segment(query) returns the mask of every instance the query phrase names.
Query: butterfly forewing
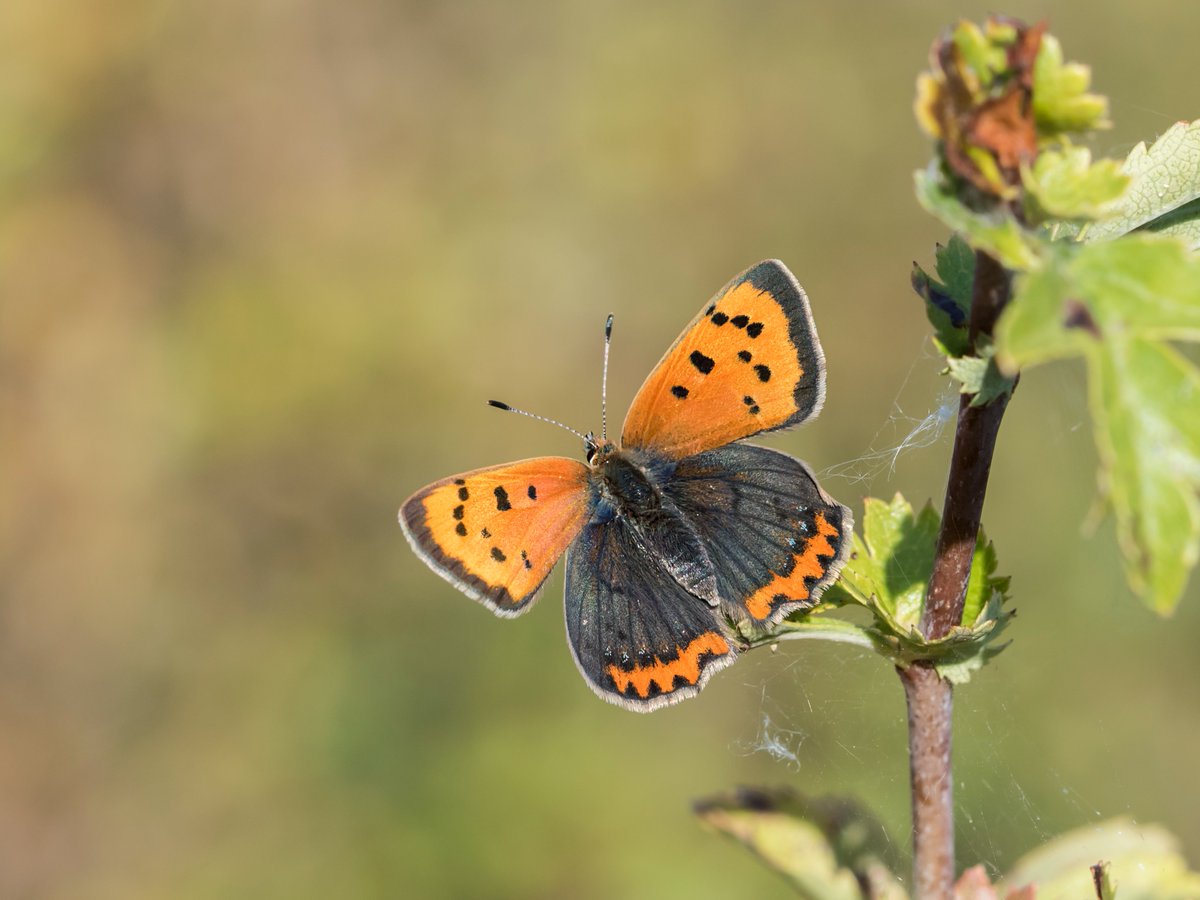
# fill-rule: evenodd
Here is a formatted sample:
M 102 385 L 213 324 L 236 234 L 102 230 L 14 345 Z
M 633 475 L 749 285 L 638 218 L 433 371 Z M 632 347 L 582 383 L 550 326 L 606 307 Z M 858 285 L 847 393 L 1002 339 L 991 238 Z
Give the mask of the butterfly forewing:
M 824 360 L 804 292 L 784 264 L 773 260 L 758 264 L 736 278 L 712 300 L 672 346 L 638 391 L 624 424 L 622 442 L 625 447 L 644 449 L 679 459 L 759 433 L 798 425 L 818 411 L 824 399 Z
M 738 619 L 748 618 L 760 625 L 777 622 L 795 610 L 811 608 L 826 586 L 836 579 L 851 548 L 852 513 L 823 492 L 805 464 L 789 456 L 766 448 L 737 444 L 696 455 L 681 461 L 663 490 L 704 541 L 716 574 L 717 590 L 726 613 Z
M 514 616 L 526 610 L 559 558 L 589 518 L 593 504 L 586 466 L 577 461 L 558 457 L 543 457 L 478 470 L 443 479 L 414 494 L 400 509 L 400 522 L 410 542 L 424 560 L 452 584 L 501 615 Z

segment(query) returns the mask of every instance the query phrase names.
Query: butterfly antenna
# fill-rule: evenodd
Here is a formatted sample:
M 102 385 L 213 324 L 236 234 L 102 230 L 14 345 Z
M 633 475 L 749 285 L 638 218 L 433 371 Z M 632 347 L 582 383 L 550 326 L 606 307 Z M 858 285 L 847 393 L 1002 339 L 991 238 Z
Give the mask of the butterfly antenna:
M 613 323 L 613 315 L 609 314 L 606 321 L 602 376 L 602 440 L 606 440 L 607 436 L 606 419 L 606 390 L 609 353 Z
M 587 441 L 587 436 L 568 426 L 561 422 L 516 408 L 497 400 L 488 400 L 488 405 L 502 410 L 511 412 L 554 425 L 564 429 L 582 440 Z

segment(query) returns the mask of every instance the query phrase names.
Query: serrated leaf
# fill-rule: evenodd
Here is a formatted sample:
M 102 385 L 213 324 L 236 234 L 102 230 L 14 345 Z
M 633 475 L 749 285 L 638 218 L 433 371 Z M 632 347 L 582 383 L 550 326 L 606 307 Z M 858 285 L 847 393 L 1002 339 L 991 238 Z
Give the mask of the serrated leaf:
M 975 265 L 975 254 L 968 243 L 956 232 L 944 247 L 939 245 L 936 252 L 936 270 L 941 281 L 962 314 L 962 320 L 956 324 L 965 325 L 971 307 Z
M 939 524 L 939 516 L 928 504 L 917 514 L 901 494 L 896 494 L 889 504 L 875 498 L 865 498 L 861 540 L 856 537 L 855 554 L 843 571 L 843 579 L 855 584 L 863 594 L 872 598 L 890 620 L 905 632 L 917 626 L 920 620 L 926 586 L 932 569 Z
M 1040 139 L 1045 139 L 1072 132 L 1082 132 L 1107 126 L 1108 101 L 1104 96 L 1087 93 L 1091 77 L 1089 67 L 1076 63 L 1064 63 L 1061 45 L 1056 38 L 1047 33 L 1043 35 L 1033 69 L 1033 106 Z
M 905 667 L 919 660 L 930 661 L 942 676 L 956 683 L 962 683 L 1004 648 L 994 643 L 1013 614 L 1003 608 L 1007 600 L 1008 578 L 995 576 L 996 555 L 980 528 L 965 596 L 963 622 L 943 638 L 928 641 L 919 629 L 927 585 L 931 573 L 941 519 L 928 503 L 919 513 L 898 493 L 890 503 L 867 497 L 861 522 L 862 534 L 853 534 L 853 552 L 836 583 L 822 595 L 833 606 L 855 604 L 870 610 L 875 621 L 864 627 L 844 620 L 821 617 L 812 611 L 786 618 L 767 633 L 739 631 L 744 646 L 759 646 L 781 640 L 814 638 L 868 646 L 897 665 Z
M 1036 900 L 1075 900 L 1096 897 L 1095 882 L 1091 867 L 1099 861 L 1105 861 L 1110 874 L 1110 889 L 1115 885 L 1118 900 L 1193 900 L 1200 895 L 1200 874 L 1190 871 L 1175 838 L 1160 826 L 1121 818 L 1083 827 L 1057 837 L 1023 857 L 997 887 L 1002 891 L 1011 891 L 1030 885 L 1037 885 Z
M 1036 221 L 1051 219 L 1070 220 L 1096 220 L 1115 213 L 1130 182 L 1130 177 L 1122 172 L 1120 164 L 1113 160 L 1101 160 L 1093 164 L 1089 149 L 1082 147 L 1069 147 L 1063 150 L 1043 150 L 1032 166 L 1022 167 L 1022 180 L 1026 190 L 1026 206 Z
M 1200 340 L 1200 260 L 1175 240 L 1135 233 L 1114 241 L 1079 245 L 1053 254 L 1044 270 L 1018 278 L 1013 297 L 997 326 L 998 359 L 1009 372 L 1055 358 L 1084 354 L 1088 365 L 1090 403 L 1101 466 L 1101 485 L 1114 511 L 1127 577 L 1134 590 L 1154 609 L 1164 614 L 1174 610 L 1200 551 L 1200 500 L 1200 371 L 1164 340 Z
M 948 359 L 948 366 L 951 373 L 961 384 L 960 393 L 972 395 L 970 406 L 983 406 L 999 397 L 1010 393 L 1015 383 L 1015 379 L 1004 375 L 997 366 L 994 356 L 994 348 L 981 340 L 980 356 L 966 356 Z
M 1187 203 L 1143 226 L 1146 231 L 1175 238 L 1181 240 L 1190 251 L 1200 250 L 1200 198 Z
M 885 900 L 903 900 L 906 896 L 897 877 L 883 863 L 890 845 L 881 825 L 862 807 L 852 800 L 830 797 L 810 799 L 788 789 L 743 789 L 733 794 L 704 799 L 695 804 L 696 815 L 709 826 L 736 839 L 769 866 L 784 876 L 805 900 L 863 900 L 864 896 Z
M 967 243 L 956 233 L 945 247 L 938 245 L 936 252 L 937 280 L 914 263 L 912 282 L 914 289 L 926 302 L 926 315 L 934 329 L 934 341 L 944 355 L 958 357 L 969 351 L 968 326 L 974 270 L 974 254 Z
M 938 245 L 935 254 L 938 278 L 933 278 L 914 263 L 912 282 L 914 289 L 926 302 L 926 315 L 934 329 L 933 340 L 942 354 L 949 357 L 959 357 L 969 352 L 968 328 L 973 286 L 975 256 L 968 243 L 955 233 L 946 246 Z
M 935 167 L 914 174 L 916 196 L 921 205 L 953 231 L 959 232 L 972 247 L 987 251 L 1009 269 L 1020 271 L 1034 270 L 1040 267 L 1044 248 L 1050 243 L 1033 232 L 1024 229 L 1011 214 L 999 207 L 989 212 L 977 212 L 964 205 L 953 192 L 943 184 L 941 175 Z
M 1043 270 L 1017 278 L 1011 301 L 997 325 L 997 356 L 1002 369 L 1010 372 L 1049 360 L 1087 353 L 1110 333 L 1153 339 L 1200 340 L 1200 257 L 1190 253 L 1176 240 L 1148 234 L 1133 234 L 1116 241 L 1072 246 L 1058 244 Z
M 1130 584 L 1154 610 L 1164 614 L 1173 611 L 1200 553 L 1200 378 L 1200 373 L 1188 360 L 1168 345 L 1113 335 L 1090 355 L 1090 398 L 1102 468 L 1102 481 L 1115 515 L 1119 540 Z
M 1151 227 L 1155 221 L 1200 198 L 1200 120 L 1190 123 L 1177 123 L 1161 136 L 1148 148 L 1142 142 L 1131 152 L 1122 165 L 1122 172 L 1130 177 L 1130 185 L 1123 199 L 1110 218 L 1089 227 L 1084 234 L 1086 240 L 1104 240 L 1122 235 L 1142 227 Z

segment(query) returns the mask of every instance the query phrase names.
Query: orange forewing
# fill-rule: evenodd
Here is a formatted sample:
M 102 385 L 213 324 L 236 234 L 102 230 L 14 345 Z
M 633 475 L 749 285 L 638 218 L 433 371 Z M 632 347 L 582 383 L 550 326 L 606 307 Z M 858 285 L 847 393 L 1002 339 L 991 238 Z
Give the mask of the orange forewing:
M 623 446 L 650 449 L 678 460 L 762 432 L 796 425 L 818 412 L 824 396 L 824 363 L 804 292 L 783 264 L 773 260 L 758 264 L 731 282 L 686 329 L 643 384 L 633 402 L 623 428 Z
M 500 615 L 517 615 L 527 608 L 559 558 L 583 526 L 592 509 L 587 468 L 578 461 L 557 457 L 542 457 L 473 471 L 439 481 L 414 494 L 401 508 L 400 522 L 413 548 L 444 578 Z

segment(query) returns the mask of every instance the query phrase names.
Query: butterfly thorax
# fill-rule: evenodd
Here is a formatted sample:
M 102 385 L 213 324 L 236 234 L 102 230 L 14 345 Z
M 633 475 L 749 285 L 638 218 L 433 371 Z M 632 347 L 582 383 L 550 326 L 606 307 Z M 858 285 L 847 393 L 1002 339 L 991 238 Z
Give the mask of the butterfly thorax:
M 604 523 L 622 519 L 646 550 L 650 559 L 660 559 L 671 576 L 688 591 L 713 606 L 718 604 L 714 568 L 703 543 L 695 529 L 663 490 L 674 470 L 674 463 L 668 459 L 636 450 L 621 450 L 608 441 L 597 445 L 590 459 L 590 480 L 598 495 L 592 522 Z

